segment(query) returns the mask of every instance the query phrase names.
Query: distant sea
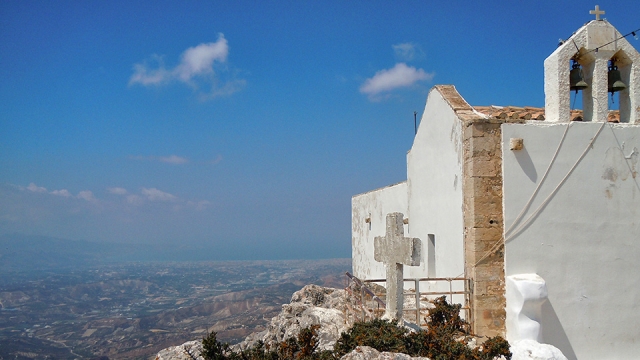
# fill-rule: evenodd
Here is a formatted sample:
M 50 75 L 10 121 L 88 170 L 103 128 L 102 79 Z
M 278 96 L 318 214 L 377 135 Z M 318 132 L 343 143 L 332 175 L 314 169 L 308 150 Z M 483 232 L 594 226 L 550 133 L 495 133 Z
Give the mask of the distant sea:
M 70 269 L 81 269 L 94 266 L 126 262 L 209 261 L 244 260 L 269 260 L 252 257 L 246 259 L 240 258 L 229 258 L 224 250 L 208 245 L 179 245 L 181 246 L 118 243 L 102 243 L 78 240 L 74 240 L 43 236 L 35 236 L 19 234 L 5 234 L 0 236 L 0 274 L 9 272 L 13 272 Z M 275 260 L 287 259 L 286 256 Z M 266 257 L 270 254 L 263 252 Z

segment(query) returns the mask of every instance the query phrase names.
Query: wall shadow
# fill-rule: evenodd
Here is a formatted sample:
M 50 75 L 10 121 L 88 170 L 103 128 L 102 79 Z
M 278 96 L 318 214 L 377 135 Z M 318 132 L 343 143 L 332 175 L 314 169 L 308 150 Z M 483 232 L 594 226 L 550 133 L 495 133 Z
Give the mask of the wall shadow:
M 537 172 L 530 156 L 525 146 L 523 149 L 518 151 L 514 151 L 514 154 L 520 166 L 524 172 L 534 184 L 537 182 Z
M 562 325 L 550 301 L 545 301 L 541 308 L 542 316 L 542 339 L 544 343 L 552 345 L 558 348 L 566 356 L 568 360 L 577 360 L 577 357 Z

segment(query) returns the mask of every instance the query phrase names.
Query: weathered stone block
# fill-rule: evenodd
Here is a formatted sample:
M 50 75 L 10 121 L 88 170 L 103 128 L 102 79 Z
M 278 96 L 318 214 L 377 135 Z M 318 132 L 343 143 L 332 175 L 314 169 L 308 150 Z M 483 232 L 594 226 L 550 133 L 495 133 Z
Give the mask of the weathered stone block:
M 477 242 L 494 241 L 502 238 L 503 233 L 501 229 L 497 227 L 491 227 L 487 228 L 469 228 L 469 235 L 475 238 Z
M 464 219 L 464 225 L 470 227 L 475 227 L 484 228 L 495 227 L 497 228 L 502 226 L 502 217 L 500 211 L 501 207 L 501 203 L 486 203 L 477 205 L 470 209 L 470 213 Z
M 472 155 L 475 157 L 487 153 L 495 154 L 500 148 L 500 142 L 496 142 L 494 136 L 487 135 L 487 136 L 478 137 L 474 137 L 470 139 L 470 145 L 473 149 Z
M 488 176 L 470 176 L 472 177 L 465 178 L 463 182 L 463 186 L 468 186 L 462 190 L 469 191 L 468 195 L 475 197 L 481 196 L 487 193 L 495 194 L 493 195 L 497 196 L 502 197 L 502 184 L 501 179 L 497 176 L 490 177 Z
M 502 241 L 501 237 L 499 238 L 485 240 L 483 239 L 475 239 L 473 249 L 469 249 L 476 252 L 476 257 L 477 255 L 478 259 L 484 255 L 489 251 L 500 241 Z
M 487 157 L 483 157 L 485 158 L 480 158 L 471 160 L 465 163 L 465 169 L 469 171 L 477 177 L 486 177 L 499 176 L 502 171 L 500 162 L 498 163 Z
M 492 254 L 480 262 L 476 267 L 476 281 L 494 281 L 500 283 L 501 279 L 504 275 L 503 267 L 498 266 L 494 263 L 498 254 Z M 478 260 L 483 257 L 482 255 Z
M 501 171 L 500 166 L 501 164 L 489 159 L 485 160 L 485 159 L 479 160 L 481 159 L 475 159 L 471 163 L 471 171 L 474 176 L 487 177 L 493 177 L 499 175 Z

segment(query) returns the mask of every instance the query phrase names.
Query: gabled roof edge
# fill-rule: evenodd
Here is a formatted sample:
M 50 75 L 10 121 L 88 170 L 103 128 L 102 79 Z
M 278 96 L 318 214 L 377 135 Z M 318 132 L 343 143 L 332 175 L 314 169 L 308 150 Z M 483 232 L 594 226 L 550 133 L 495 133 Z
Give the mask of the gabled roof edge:
M 371 190 L 361 193 L 357 194 L 352 196 L 352 199 L 365 195 L 367 195 L 374 192 L 378 192 L 382 190 L 400 185 L 405 184 L 407 183 L 407 179 L 403 181 L 399 182 L 385 186 L 381 187 Z
M 454 85 L 437 85 L 433 88 L 438 91 L 449 105 L 459 119 L 464 122 L 470 122 L 486 120 L 487 116 L 475 110 L 459 93 Z

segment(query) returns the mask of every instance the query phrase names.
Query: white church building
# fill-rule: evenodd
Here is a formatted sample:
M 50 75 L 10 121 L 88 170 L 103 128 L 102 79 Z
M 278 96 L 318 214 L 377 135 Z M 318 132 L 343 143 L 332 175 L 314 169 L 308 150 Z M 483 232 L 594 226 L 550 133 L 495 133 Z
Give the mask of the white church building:
M 374 259 L 374 237 L 385 235 L 385 219 L 388 213 L 404 213 L 404 235 L 421 241 L 420 265 L 404 267 L 404 278 L 440 278 L 463 277 L 468 278 L 474 333 L 486 336 L 503 335 L 509 340 L 530 339 L 556 346 L 568 359 L 638 359 L 640 353 L 640 54 L 607 20 L 596 19 L 585 24 L 544 61 L 545 108 L 470 106 L 452 85 L 439 85 L 431 88 L 413 145 L 407 155 L 407 181 L 354 196 L 352 200 L 352 255 L 354 275 L 363 280 L 385 278 L 385 266 Z M 574 90 L 581 91 L 583 110 L 571 110 L 569 101 Z M 609 110 L 609 90 L 615 90 L 619 110 Z M 582 76 L 578 85 L 571 77 L 572 63 Z M 622 85 L 608 83 L 616 73 Z

